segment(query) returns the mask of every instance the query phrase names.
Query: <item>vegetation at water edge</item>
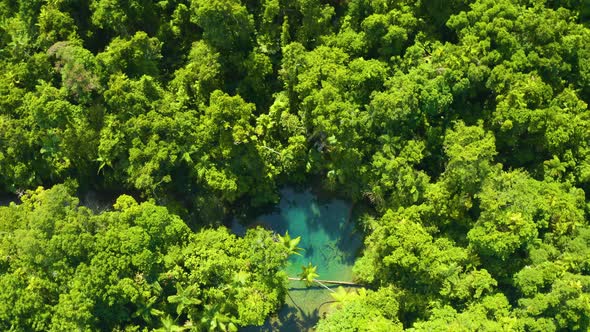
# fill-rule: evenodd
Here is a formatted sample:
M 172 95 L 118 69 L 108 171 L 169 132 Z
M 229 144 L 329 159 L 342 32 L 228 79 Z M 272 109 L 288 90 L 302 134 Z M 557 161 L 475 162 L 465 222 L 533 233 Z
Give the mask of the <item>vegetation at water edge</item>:
M 354 266 L 356 281 L 366 287 L 355 292 L 336 294 L 335 310 L 317 324 L 317 331 L 586 331 L 590 330 L 590 45 L 590 5 L 587 0 L 161 0 L 0 0 L 0 194 L 16 201 L 0 208 L 0 331 L 131 331 L 236 330 L 239 326 L 260 325 L 284 303 L 288 285 L 284 267 L 290 254 L 298 254 L 297 234 L 277 234 L 255 227 L 239 238 L 221 225 L 225 217 L 276 203 L 280 186 L 318 183 L 323 189 L 372 208 L 357 225 L 365 232 L 364 248 Z M 90 192 L 118 194 L 113 207 L 102 211 L 82 206 L 79 198 Z

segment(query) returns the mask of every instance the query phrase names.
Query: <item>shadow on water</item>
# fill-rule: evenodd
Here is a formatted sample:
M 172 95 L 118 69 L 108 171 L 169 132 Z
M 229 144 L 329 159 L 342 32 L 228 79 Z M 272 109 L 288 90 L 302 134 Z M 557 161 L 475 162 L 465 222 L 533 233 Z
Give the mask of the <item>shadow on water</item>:
M 248 227 L 262 226 L 283 235 L 287 230 L 292 237 L 301 236 L 300 247 L 304 249 L 299 256 L 294 255 L 290 257 L 286 271 L 289 276 L 296 277 L 301 271 L 301 266 L 311 263 L 316 266 L 319 279 L 352 281 L 352 266 L 362 243 L 361 237 L 355 226 L 351 204 L 339 199 L 319 199 L 310 191 L 296 191 L 290 188 L 281 190 L 281 202 L 268 213 L 255 218 L 243 225 L 234 220 L 232 230 L 237 234 L 244 234 Z M 284 307 L 262 327 L 246 328 L 242 331 L 306 331 L 312 329 L 322 315 L 329 311 L 329 303 L 333 301 L 330 292 L 321 287 L 305 287 L 303 282 L 296 281 L 290 282 L 289 296 Z M 338 288 L 335 284 L 330 288 Z
M 17 195 L 13 194 L 0 192 L 0 206 L 8 206 L 13 202 L 16 204 L 20 204 L 20 199 Z
M 319 319 L 319 307 L 309 312 L 300 307 L 290 294 L 287 292 L 287 304 L 274 316 L 267 320 L 263 326 L 255 326 L 240 328 L 240 331 L 244 332 L 265 331 L 293 332 L 302 331 L 308 331 L 313 329 Z

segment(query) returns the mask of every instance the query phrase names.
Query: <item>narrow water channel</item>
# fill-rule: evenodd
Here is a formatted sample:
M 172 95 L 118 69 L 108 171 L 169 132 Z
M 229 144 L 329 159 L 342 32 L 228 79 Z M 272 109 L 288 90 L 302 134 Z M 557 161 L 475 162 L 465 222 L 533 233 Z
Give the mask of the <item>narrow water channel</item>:
M 317 267 L 318 279 L 346 281 L 352 281 L 352 267 L 358 251 L 362 243 L 361 237 L 355 229 L 351 204 L 341 200 L 335 199 L 325 201 L 319 199 L 309 191 L 301 192 L 288 188 L 281 191 L 281 199 L 279 204 L 272 213 L 262 215 L 247 223 L 251 225 L 261 225 L 283 235 L 287 230 L 293 239 L 298 236 L 302 238 L 299 246 L 304 249 L 300 256 L 292 255 L 286 270 L 289 276 L 296 278 L 301 271 L 301 265 L 306 265 L 310 262 Z M 264 327 L 246 328 L 242 331 L 306 331 L 311 329 L 322 315 L 329 310 L 332 299 L 328 291 L 320 287 L 307 288 L 302 281 L 290 281 L 286 304 L 280 311 L 277 316 L 268 320 Z M 237 234 L 244 234 L 246 226 L 234 221 L 232 228 Z

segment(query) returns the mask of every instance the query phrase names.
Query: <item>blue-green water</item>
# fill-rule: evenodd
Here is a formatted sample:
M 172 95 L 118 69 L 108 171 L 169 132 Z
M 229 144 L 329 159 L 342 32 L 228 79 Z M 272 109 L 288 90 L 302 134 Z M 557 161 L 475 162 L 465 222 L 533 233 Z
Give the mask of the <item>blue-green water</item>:
M 290 277 L 297 277 L 301 270 L 301 265 L 306 265 L 310 262 L 317 267 L 318 279 L 346 281 L 352 281 L 352 266 L 362 242 L 361 237 L 355 230 L 355 222 L 352 218 L 351 205 L 344 201 L 335 199 L 326 201 L 321 201 L 309 191 L 299 192 L 292 189 L 283 189 L 281 193 L 281 201 L 273 213 L 259 216 L 249 224 L 254 225 L 261 225 L 278 233 L 284 235 L 287 230 L 292 237 L 302 236 L 299 246 L 304 249 L 301 256 L 292 255 L 286 270 Z M 304 283 L 300 281 L 291 281 L 285 307 L 263 327 L 243 329 L 249 331 L 304 331 L 311 328 L 316 324 L 319 317 L 329 310 L 329 305 L 332 299 L 328 291 L 320 287 L 306 288 Z M 233 231 L 239 234 L 244 232 L 244 226 L 234 221 Z

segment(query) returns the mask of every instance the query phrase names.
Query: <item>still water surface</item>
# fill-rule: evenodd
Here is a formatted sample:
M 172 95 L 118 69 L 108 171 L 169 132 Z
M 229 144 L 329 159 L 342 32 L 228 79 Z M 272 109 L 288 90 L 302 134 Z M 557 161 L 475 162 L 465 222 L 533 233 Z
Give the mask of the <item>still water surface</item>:
M 301 236 L 300 247 L 304 249 L 301 256 L 292 255 L 286 270 L 289 276 L 296 278 L 301 271 L 301 265 L 306 265 L 310 262 L 317 267 L 318 279 L 346 281 L 352 281 L 352 266 L 362 242 L 360 234 L 355 230 L 351 204 L 338 199 L 324 200 L 319 199 L 309 191 L 298 191 L 288 188 L 281 191 L 281 199 L 279 204 L 272 213 L 259 216 L 253 220 L 248 222 L 249 225 L 261 225 L 283 235 L 288 231 L 292 238 Z M 278 316 L 268 320 L 264 327 L 245 328 L 241 331 L 306 331 L 310 329 L 316 324 L 319 317 L 329 310 L 332 299 L 328 291 L 320 287 L 306 288 L 304 283 L 299 281 L 290 281 L 286 305 L 279 311 Z M 245 226 L 234 220 L 232 227 L 233 231 L 238 234 L 245 234 Z

